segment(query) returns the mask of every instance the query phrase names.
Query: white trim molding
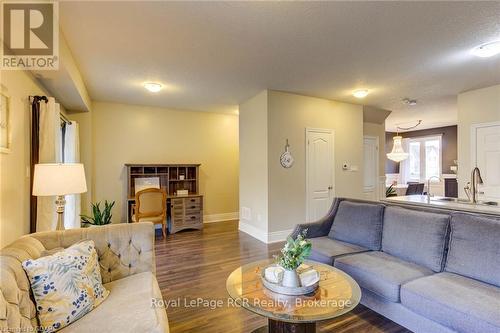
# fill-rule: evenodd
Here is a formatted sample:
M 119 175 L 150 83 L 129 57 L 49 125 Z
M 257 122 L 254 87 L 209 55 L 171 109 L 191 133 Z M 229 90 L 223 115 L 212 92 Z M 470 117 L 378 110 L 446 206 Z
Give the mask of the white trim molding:
M 213 214 L 203 216 L 203 222 L 206 223 L 210 223 L 226 221 L 237 220 L 239 219 L 239 212 L 233 212 L 229 213 Z
M 250 224 L 240 221 L 239 224 L 239 230 L 262 242 L 267 244 L 285 241 L 288 236 L 292 233 L 293 229 L 278 231 L 270 232 L 266 232 L 257 228 Z
M 273 243 L 285 241 L 289 235 L 293 232 L 293 229 L 289 229 L 287 230 L 277 231 L 273 232 L 269 232 L 267 235 L 267 243 Z
M 267 232 L 265 232 L 259 229 L 252 225 L 247 223 L 240 220 L 239 225 L 239 230 L 255 238 L 264 243 L 267 243 Z

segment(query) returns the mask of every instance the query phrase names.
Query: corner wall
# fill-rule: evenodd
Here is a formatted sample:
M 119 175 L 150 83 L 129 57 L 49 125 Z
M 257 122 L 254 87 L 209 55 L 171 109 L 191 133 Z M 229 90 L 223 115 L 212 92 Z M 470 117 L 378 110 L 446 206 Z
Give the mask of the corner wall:
M 252 235 L 262 241 L 267 243 L 268 223 L 268 118 L 268 92 L 264 91 L 239 106 L 239 142 L 240 156 L 239 185 L 240 207 L 240 230 Z
M 334 130 L 334 141 L 335 195 L 356 198 L 363 198 L 363 106 L 276 91 L 264 91 L 240 105 L 240 205 L 241 209 L 240 230 L 245 232 L 262 241 L 268 243 L 285 239 L 295 225 L 306 221 L 306 175 L 305 170 L 306 128 L 326 128 Z M 285 169 L 280 165 L 279 158 L 284 150 L 286 139 L 289 139 L 290 150 L 296 161 L 291 169 Z M 358 171 L 342 171 L 342 163 L 347 162 L 353 166 L 358 166 Z M 252 215 L 245 219 L 244 211 L 248 207 Z
M 276 91 L 269 91 L 268 134 L 269 206 L 269 233 L 275 233 L 276 238 L 287 235 L 295 225 L 306 221 L 306 145 L 305 132 L 306 128 L 319 128 L 334 129 L 334 162 L 335 182 L 334 186 L 335 196 L 362 198 L 363 180 L 363 106 Z M 289 139 L 290 149 L 295 161 L 293 168 L 285 169 L 280 165 L 279 158 L 284 150 L 286 139 Z M 353 166 L 358 166 L 358 171 L 352 172 L 342 170 L 342 162 L 347 162 Z

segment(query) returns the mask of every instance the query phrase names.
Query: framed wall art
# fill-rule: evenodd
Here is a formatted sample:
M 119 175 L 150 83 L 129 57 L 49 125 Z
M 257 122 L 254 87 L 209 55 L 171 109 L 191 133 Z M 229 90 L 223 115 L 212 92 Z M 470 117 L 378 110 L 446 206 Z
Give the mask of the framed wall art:
M 0 92 L 0 153 L 10 153 L 11 144 L 10 139 L 10 99 L 8 95 L 4 92 Z

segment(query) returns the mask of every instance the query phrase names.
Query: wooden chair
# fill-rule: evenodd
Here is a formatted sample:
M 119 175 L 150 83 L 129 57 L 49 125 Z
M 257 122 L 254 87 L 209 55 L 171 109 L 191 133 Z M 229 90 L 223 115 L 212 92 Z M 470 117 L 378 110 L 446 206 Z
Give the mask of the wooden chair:
M 150 188 L 139 191 L 135 195 L 135 210 L 132 218 L 132 222 L 151 222 L 155 224 L 162 224 L 162 229 L 163 237 L 166 238 L 166 232 L 167 224 L 166 220 L 167 216 L 167 209 L 166 205 L 167 197 L 166 190 L 154 188 Z

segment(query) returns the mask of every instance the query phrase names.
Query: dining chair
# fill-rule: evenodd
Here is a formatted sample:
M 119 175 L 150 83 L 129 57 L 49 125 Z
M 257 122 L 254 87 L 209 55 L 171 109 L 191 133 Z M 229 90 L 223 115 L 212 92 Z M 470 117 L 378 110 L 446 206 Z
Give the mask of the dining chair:
M 167 215 L 167 209 L 166 205 L 167 197 L 165 190 L 156 188 L 148 188 L 135 193 L 135 210 L 132 216 L 132 222 L 151 222 L 155 224 L 162 224 L 162 233 L 164 238 L 166 237 L 167 225 L 166 221 Z
M 408 181 L 408 186 L 406 191 L 406 195 L 423 195 L 424 185 L 423 183 L 409 182 Z

